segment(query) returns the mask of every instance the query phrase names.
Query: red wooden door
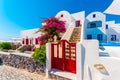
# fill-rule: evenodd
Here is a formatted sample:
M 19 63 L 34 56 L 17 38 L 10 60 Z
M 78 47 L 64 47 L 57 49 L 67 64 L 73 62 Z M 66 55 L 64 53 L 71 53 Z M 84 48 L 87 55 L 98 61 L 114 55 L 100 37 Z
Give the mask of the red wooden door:
M 76 73 L 76 44 L 70 43 L 69 42 L 65 40 L 61 40 L 60 42 L 56 44 L 52 44 L 51 48 L 52 54 L 52 68 L 54 68 L 67 71 L 74 73 Z
M 51 52 L 52 50 L 52 68 L 61 69 L 59 70 L 64 70 L 63 64 L 64 66 L 63 61 L 63 57 L 61 56 L 63 56 L 60 52 L 60 47 L 61 49 L 60 44 L 60 43 L 56 44 L 52 44 L 51 48 L 52 46 L 51 50 L 52 48 Z
M 35 43 L 37 46 L 38 43 L 38 39 L 36 37 L 35 39 Z
M 73 73 L 76 73 L 76 44 L 72 43 L 70 43 L 66 41 L 65 46 L 65 54 L 64 52 L 65 56 L 65 70 Z
M 26 41 L 26 45 L 28 45 L 29 44 L 29 40 L 27 36 Z

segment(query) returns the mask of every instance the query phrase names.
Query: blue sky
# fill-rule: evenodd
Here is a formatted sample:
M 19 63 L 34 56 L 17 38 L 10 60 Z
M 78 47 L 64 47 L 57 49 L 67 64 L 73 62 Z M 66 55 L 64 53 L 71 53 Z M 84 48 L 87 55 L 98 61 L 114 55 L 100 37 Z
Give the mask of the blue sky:
M 0 39 L 7 40 L 13 37 L 19 37 L 20 35 L 20 31 L 23 30 L 35 28 L 37 28 L 41 27 L 41 23 L 44 18 L 47 18 L 51 16 L 55 16 L 57 12 L 61 11 L 62 10 L 66 10 L 70 12 L 71 13 L 73 13 L 85 10 L 87 15 L 92 12 L 94 11 L 98 11 L 102 12 L 111 4 L 113 0 L 0 0 Z M 108 15 L 107 16 L 107 20 L 116 20 L 116 22 L 120 22 L 120 16 Z

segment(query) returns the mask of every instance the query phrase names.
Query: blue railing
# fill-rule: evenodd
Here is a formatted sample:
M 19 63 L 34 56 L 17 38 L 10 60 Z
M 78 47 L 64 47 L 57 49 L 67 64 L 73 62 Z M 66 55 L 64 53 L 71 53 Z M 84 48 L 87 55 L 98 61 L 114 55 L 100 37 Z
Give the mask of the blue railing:
M 99 43 L 99 46 L 120 46 L 120 42 L 108 42 L 106 43 Z

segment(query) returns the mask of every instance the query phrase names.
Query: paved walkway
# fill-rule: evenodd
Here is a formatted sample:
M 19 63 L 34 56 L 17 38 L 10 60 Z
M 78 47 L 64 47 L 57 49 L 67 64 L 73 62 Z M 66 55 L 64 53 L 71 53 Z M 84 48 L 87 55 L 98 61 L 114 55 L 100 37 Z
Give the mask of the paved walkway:
M 45 79 L 42 75 L 40 75 L 34 73 L 30 73 L 25 70 L 18 69 L 4 65 L 0 65 L 0 80 L 47 80 L 49 79 Z

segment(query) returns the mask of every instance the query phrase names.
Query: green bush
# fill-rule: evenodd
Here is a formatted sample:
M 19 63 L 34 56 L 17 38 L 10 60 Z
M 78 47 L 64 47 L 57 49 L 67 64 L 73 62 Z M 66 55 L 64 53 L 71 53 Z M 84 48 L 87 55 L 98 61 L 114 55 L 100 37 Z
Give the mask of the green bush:
M 11 44 L 8 42 L 2 42 L 4 43 L 0 43 L 0 49 L 6 49 L 7 50 L 12 49 Z
M 35 50 L 33 55 L 32 56 L 33 58 L 37 60 L 42 64 L 44 64 L 46 61 L 46 46 L 44 45 L 42 46 L 41 46 Z

